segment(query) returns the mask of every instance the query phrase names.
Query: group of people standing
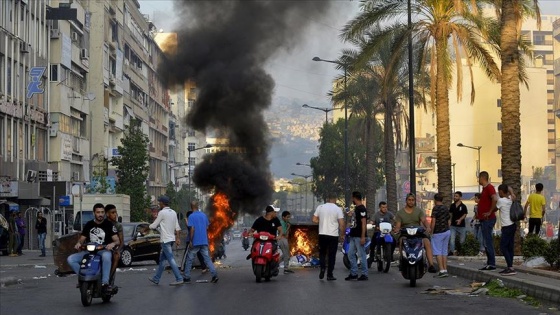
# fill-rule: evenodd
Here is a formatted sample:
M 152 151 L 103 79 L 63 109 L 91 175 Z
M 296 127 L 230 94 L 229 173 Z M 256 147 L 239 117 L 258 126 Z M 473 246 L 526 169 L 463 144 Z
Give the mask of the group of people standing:
M 15 257 L 23 255 L 23 249 L 25 242 L 25 238 L 27 234 L 27 225 L 21 212 L 17 211 L 12 211 L 7 221 L 0 213 L 0 235 L 2 234 L 4 229 L 7 230 L 9 236 L 8 243 L 8 252 L 9 257 Z M 44 218 L 42 212 L 37 212 L 37 219 L 35 223 L 35 228 L 37 231 L 38 240 L 41 251 L 40 257 L 45 257 L 45 241 L 47 230 L 47 223 L 46 218 Z

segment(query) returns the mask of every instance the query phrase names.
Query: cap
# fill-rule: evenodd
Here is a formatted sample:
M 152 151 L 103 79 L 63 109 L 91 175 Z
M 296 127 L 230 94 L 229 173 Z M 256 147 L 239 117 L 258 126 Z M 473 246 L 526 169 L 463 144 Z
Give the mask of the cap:
M 161 195 L 158 199 L 158 201 L 163 203 L 165 204 L 169 204 L 170 200 L 170 198 L 169 197 L 165 195 Z
M 270 205 L 266 207 L 265 211 L 266 213 L 273 212 L 275 211 L 274 207 Z

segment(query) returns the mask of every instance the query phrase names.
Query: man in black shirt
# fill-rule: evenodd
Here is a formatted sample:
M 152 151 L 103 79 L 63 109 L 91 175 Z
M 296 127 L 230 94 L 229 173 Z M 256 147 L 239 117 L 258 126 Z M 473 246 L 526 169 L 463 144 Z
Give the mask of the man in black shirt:
M 113 255 L 111 250 L 119 245 L 119 239 L 116 227 L 109 221 L 105 219 L 105 210 L 103 204 L 98 203 L 94 205 L 93 209 L 94 215 L 94 220 L 87 222 L 82 231 L 79 239 L 74 248 L 79 251 L 83 244 L 92 242 L 94 243 L 106 245 L 106 250 L 102 250 L 97 253 L 102 256 L 102 287 L 110 292 L 109 281 Z M 67 259 L 68 263 L 74 272 L 78 275 L 80 268 L 80 262 L 85 254 L 82 251 L 69 256 Z
M 354 224 L 350 231 L 350 241 L 348 253 L 348 257 L 350 261 L 350 275 L 344 279 L 346 280 L 353 280 L 364 281 L 368 280 L 368 274 L 367 257 L 365 249 L 367 226 L 367 210 L 363 203 L 363 198 L 360 192 L 356 191 L 352 193 L 352 200 L 355 206 L 354 213 L 355 217 Z M 358 278 L 358 269 L 356 252 L 360 256 L 361 262 L 361 276 Z
M 466 205 L 462 203 L 462 191 L 457 191 L 454 195 L 454 203 L 450 207 L 449 211 L 451 215 L 451 224 L 450 228 L 451 232 L 450 239 L 450 254 L 457 255 L 455 248 L 456 235 L 459 234 L 460 243 L 464 244 L 466 238 L 466 234 L 465 219 L 468 213 Z
M 274 236 L 278 239 L 281 239 L 283 236 L 281 222 L 277 217 L 276 212 L 272 206 L 267 206 L 265 211 L 265 215 L 260 217 L 255 220 L 251 228 L 251 234 L 258 232 L 266 231 Z

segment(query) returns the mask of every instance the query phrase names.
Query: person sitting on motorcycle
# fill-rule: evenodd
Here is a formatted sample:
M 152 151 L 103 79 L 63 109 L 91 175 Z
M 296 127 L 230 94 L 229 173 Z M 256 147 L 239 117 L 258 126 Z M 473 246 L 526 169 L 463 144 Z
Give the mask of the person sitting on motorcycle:
M 113 223 L 117 230 L 117 235 L 119 239 L 119 244 L 121 245 L 115 247 L 113 251 L 113 260 L 111 268 L 111 276 L 114 275 L 118 265 L 123 248 L 124 242 L 123 228 L 122 224 L 118 220 L 118 215 L 117 210 L 115 205 L 111 204 L 107 204 L 105 207 L 106 216 L 109 221 Z
M 102 278 L 101 282 L 104 290 L 109 291 L 113 288 L 110 287 L 110 274 L 113 256 L 111 250 L 119 246 L 119 239 L 116 228 L 113 223 L 105 219 L 105 210 L 103 204 L 98 203 L 93 206 L 94 219 L 86 223 L 77 242 L 74 247 L 76 250 L 80 250 L 83 244 L 92 242 L 93 243 L 106 245 L 105 249 L 98 252 L 98 253 L 102 258 Z M 79 274 L 80 268 L 80 263 L 84 256 L 84 252 L 79 252 L 69 256 L 67 259 L 68 264 L 76 274 Z
M 255 220 L 251 228 L 251 236 L 256 232 L 267 232 L 271 234 L 277 238 L 272 242 L 274 252 L 276 252 L 278 248 L 277 240 L 279 240 L 283 238 L 282 226 L 280 221 L 277 217 L 276 210 L 275 212 L 274 207 L 269 205 L 265 210 L 265 215 L 260 217 Z M 279 268 L 276 265 L 275 268 Z
M 419 226 L 424 227 L 425 231 L 422 236 L 425 250 L 429 265 L 428 272 L 433 273 L 437 271 L 434 266 L 432 250 L 431 244 L 428 236 L 431 231 L 430 227 L 427 223 L 425 213 L 419 208 L 415 206 L 416 202 L 415 194 L 409 193 L 406 198 L 406 206 L 397 212 L 394 231 L 399 234 L 401 227 Z M 399 252 L 402 252 L 402 234 L 399 238 Z
M 245 238 L 245 237 L 249 237 L 250 235 L 247 229 L 248 228 L 245 228 L 242 233 L 242 237 Z
M 393 226 L 394 224 L 395 215 L 392 212 L 388 211 L 388 207 L 386 201 L 380 201 L 379 204 L 379 210 L 373 216 L 372 220 L 375 225 L 375 231 L 371 241 L 370 250 L 371 253 L 375 253 L 375 251 L 377 244 L 377 239 L 380 234 L 380 223 L 385 222 L 391 223 Z M 393 253 L 396 246 L 396 241 L 394 237 L 391 246 L 391 254 Z

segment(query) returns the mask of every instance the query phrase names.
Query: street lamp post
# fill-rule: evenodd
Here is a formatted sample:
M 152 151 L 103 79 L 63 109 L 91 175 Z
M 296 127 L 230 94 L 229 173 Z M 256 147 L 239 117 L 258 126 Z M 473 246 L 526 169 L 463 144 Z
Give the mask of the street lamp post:
M 191 152 L 207 148 L 211 148 L 213 146 L 210 144 L 205 145 L 207 146 L 196 148 L 192 147 L 194 148 L 189 147 L 187 148 L 188 152 L 188 162 L 189 166 L 188 179 L 188 183 L 189 203 L 189 207 L 192 200 L 191 195 L 191 183 L 192 173 L 191 168 L 195 166 L 195 163 L 191 163 Z
M 477 171 L 476 175 L 478 179 L 478 177 L 480 173 L 480 151 L 482 147 L 483 146 L 471 146 L 465 145 L 461 143 L 458 143 L 457 146 L 460 147 L 471 148 L 469 149 L 477 150 L 478 155 L 477 166 Z M 480 185 L 476 185 L 478 186 L 478 191 L 480 194 Z
M 290 181 L 288 183 L 292 185 L 298 185 L 298 187 L 301 187 L 302 184 L 300 183 L 298 183 Z M 297 212 L 297 202 L 295 202 L 294 204 L 294 208 Z M 296 193 L 296 197 L 293 199 L 297 201 L 298 198 Z
M 332 111 L 336 108 L 322 108 L 306 105 L 308 104 L 306 104 L 302 105 L 303 108 L 307 108 L 319 110 L 324 112 L 325 114 L 325 124 L 328 124 L 328 112 Z
M 453 192 L 456 192 L 456 185 L 455 170 L 456 163 L 453 163 L 452 165 L 453 181 Z
M 345 203 L 345 207 L 349 207 L 350 199 L 349 191 L 348 156 L 348 107 L 347 105 L 348 99 L 346 91 L 347 91 L 347 65 L 340 62 L 329 60 L 322 59 L 319 57 L 315 57 L 311 60 L 326 62 L 335 64 L 344 68 L 344 90 L 345 94 L 344 101 L 344 189 Z
M 177 178 L 178 179 L 175 175 L 175 169 L 183 167 L 188 165 L 188 163 L 180 163 L 182 164 L 170 165 L 168 166 L 170 171 L 170 178 L 174 181 L 172 181 L 176 186 L 177 182 Z
M 312 211 L 315 210 L 315 195 L 313 195 L 312 198 Z M 301 163 L 297 162 L 296 165 L 301 166 L 307 166 L 311 168 L 311 165 L 309 164 Z M 313 174 L 311 174 L 311 183 L 313 183 Z
M 412 20 L 412 15 L 411 0 L 408 0 L 407 5 L 407 12 L 408 18 L 407 23 L 409 35 L 408 36 L 408 78 L 409 84 L 408 88 L 409 108 L 409 145 L 410 181 L 410 193 L 416 193 L 416 180 L 415 175 L 416 171 L 415 130 L 414 100 L 413 59 Z

